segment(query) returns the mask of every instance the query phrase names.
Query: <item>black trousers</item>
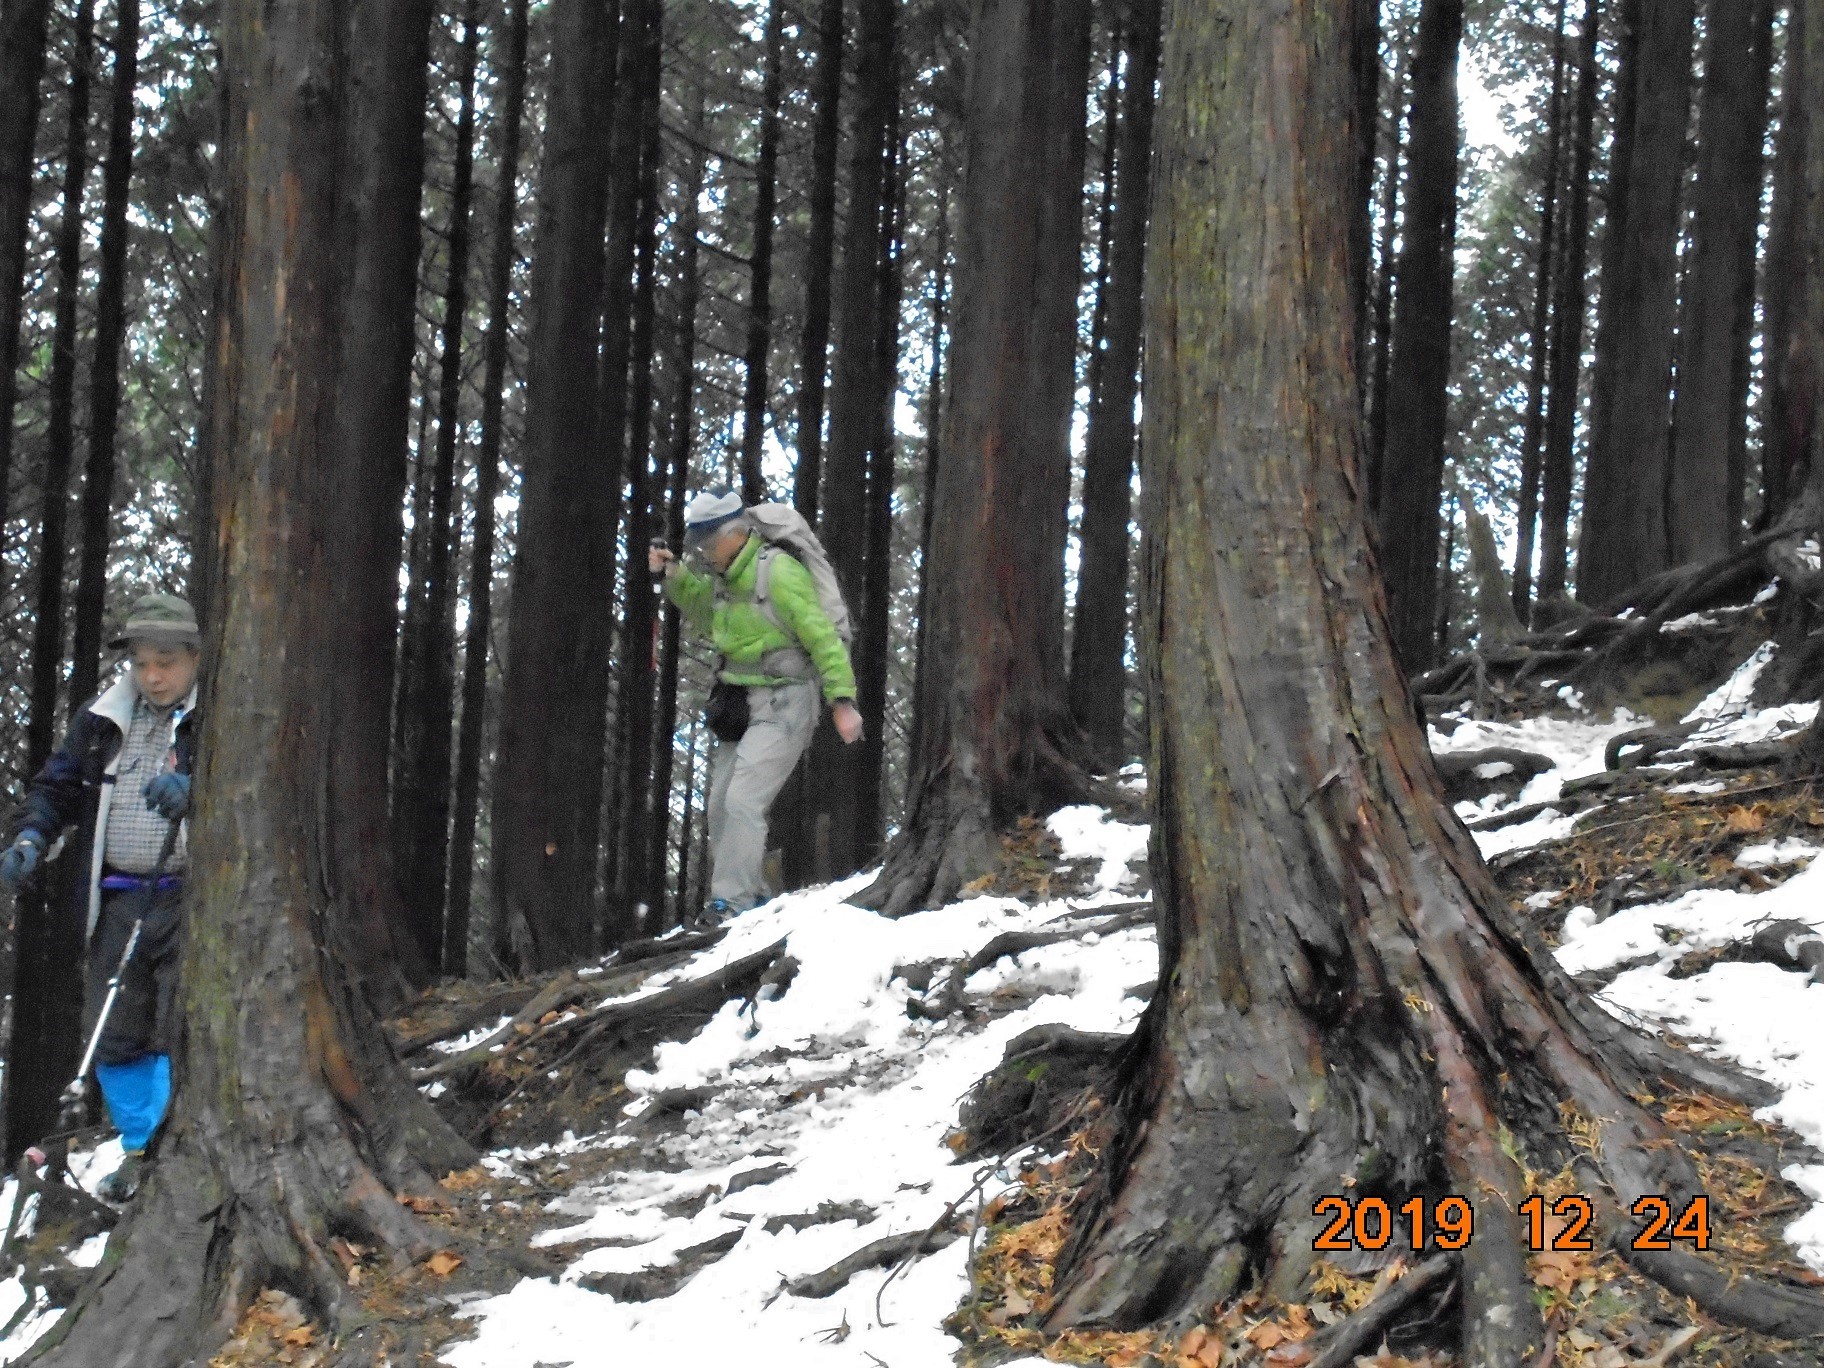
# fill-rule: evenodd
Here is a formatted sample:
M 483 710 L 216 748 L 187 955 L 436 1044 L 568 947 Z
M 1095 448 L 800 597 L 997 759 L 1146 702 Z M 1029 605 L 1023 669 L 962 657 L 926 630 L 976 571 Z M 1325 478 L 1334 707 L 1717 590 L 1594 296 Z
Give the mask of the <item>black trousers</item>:
M 180 936 L 181 888 L 160 890 L 148 911 L 145 890 L 103 891 L 99 920 L 89 943 L 85 1006 L 85 1037 L 93 1031 L 114 972 L 136 919 L 144 912 L 145 922 L 96 1053 L 98 1063 L 124 1064 L 149 1053 L 172 1053 L 177 1042 L 176 995 Z

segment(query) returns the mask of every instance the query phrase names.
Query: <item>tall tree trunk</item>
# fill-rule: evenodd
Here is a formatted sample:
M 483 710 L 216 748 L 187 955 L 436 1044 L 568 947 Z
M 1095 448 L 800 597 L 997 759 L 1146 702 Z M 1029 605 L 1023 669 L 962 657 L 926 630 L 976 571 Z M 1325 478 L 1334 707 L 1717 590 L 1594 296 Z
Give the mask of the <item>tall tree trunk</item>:
M 1824 232 L 1818 227 L 1824 208 L 1824 38 L 1824 0 L 1794 0 L 1788 16 L 1780 140 L 1776 169 L 1776 203 L 1771 235 L 1767 301 L 1768 423 L 1764 461 L 1765 501 L 1763 520 L 1769 528 L 1787 520 L 1814 530 L 1824 507 L 1824 358 L 1818 328 L 1824 317 Z M 1818 501 L 1805 507 L 1808 486 Z
M 1400 1201 L 1460 1192 L 1473 1207 L 1475 1238 L 1459 1255 L 1460 1361 L 1470 1368 L 1536 1363 L 1545 1337 L 1512 1203 L 1522 1196 L 1525 1164 L 1549 1172 L 1574 1155 L 1559 1104 L 1603 1119 L 1601 1150 L 1576 1155 L 1591 1191 L 1613 1192 L 1622 1212 L 1643 1193 L 1695 1194 L 1700 1176 L 1658 1120 L 1632 1098 L 1674 1053 L 1608 1018 L 1518 925 L 1443 796 L 1398 663 L 1357 494 L 1359 412 L 1350 355 L 1347 227 L 1352 179 L 1347 38 L 1319 7 L 1230 7 L 1176 0 L 1168 8 L 1148 318 L 1142 519 L 1145 540 L 1144 649 L 1153 728 L 1149 786 L 1162 982 L 1129 1052 L 1100 1175 L 1074 1210 L 1046 1328 L 1187 1328 L 1252 1285 L 1268 1299 L 1302 1301 L 1316 1262 L 1314 1202 L 1340 1189 Z M 1650 1276 L 1728 1278 L 1695 1255 L 1629 1255 Z M 1824 1308 L 1810 1295 L 1783 1300 L 1816 1325 Z M 1627 1231 L 1605 1212 L 1600 1239 L 1625 1246 Z
M 1380 208 L 1381 230 L 1372 323 L 1371 372 L 1367 388 L 1368 417 L 1364 468 L 1366 500 L 1371 511 L 1379 507 L 1387 423 L 1387 402 L 1391 362 L 1391 325 L 1396 272 L 1404 122 L 1410 46 L 1396 33 L 1396 59 L 1390 82 L 1390 112 L 1385 119 L 1384 152 L 1387 167 L 1382 183 Z
M 491 833 L 496 955 L 511 968 L 548 968 L 585 957 L 591 948 L 608 672 L 608 643 L 597 604 L 601 585 L 611 582 L 614 549 L 603 516 L 620 481 L 619 461 L 603 458 L 600 443 L 619 448 L 597 425 L 597 354 L 600 341 L 607 178 L 600 160 L 613 85 L 600 78 L 616 15 L 606 0 L 556 0 L 552 14 L 553 57 L 533 280 L 519 531 L 507 641 L 505 697 L 495 771 Z
M 90 414 L 83 488 L 80 505 L 81 550 L 75 599 L 70 696 L 72 711 L 98 692 L 120 403 L 120 368 L 125 332 L 126 255 L 130 228 L 128 210 L 131 181 L 139 35 L 139 0 L 119 0 L 114 33 L 109 135 L 103 166 L 103 201 L 90 384 Z
M 809 197 L 809 234 L 806 248 L 804 319 L 801 334 L 801 370 L 797 414 L 797 458 L 794 493 L 795 507 L 815 525 L 820 511 L 823 421 L 831 311 L 831 280 L 834 262 L 836 181 L 841 124 L 840 104 L 844 37 L 843 0 L 822 0 L 818 32 L 818 52 L 812 80 L 815 112 Z
M 56 279 L 49 402 L 27 736 L 27 773 L 36 773 L 52 751 L 63 655 L 66 514 L 73 457 L 78 318 L 93 20 L 93 0 L 79 0 L 73 22 L 61 212 L 54 257 Z M 53 868 L 53 876 L 15 898 L 12 1028 L 7 1044 L 6 1109 L 8 1158 L 55 1127 L 58 1095 L 74 1068 L 82 1021 L 81 988 L 82 928 L 67 913 L 69 872 Z
M 84 193 L 88 174 L 88 127 L 93 51 L 94 0 L 78 0 L 73 21 L 68 89 L 64 174 L 53 265 L 56 281 L 51 352 L 36 603 L 33 635 L 29 721 L 27 731 L 27 772 L 35 773 L 50 755 L 54 742 L 65 624 L 63 607 L 66 579 L 68 490 L 74 463 L 76 383 L 78 359 L 78 303 L 81 290 Z
M 1738 0 L 1709 6 L 1704 81 L 1700 105 L 1696 203 L 1680 319 L 1667 507 L 1669 556 L 1674 565 L 1712 560 L 1725 554 L 1740 538 L 1746 472 L 1746 442 L 1760 209 L 1764 175 L 1763 143 L 1767 132 L 1774 0 Z
M 1549 335 L 1554 263 L 1558 255 L 1557 211 L 1560 187 L 1559 170 L 1565 131 L 1564 81 L 1566 50 L 1565 27 L 1567 0 L 1556 0 L 1546 157 L 1538 227 L 1533 309 L 1529 333 L 1530 359 L 1527 403 L 1522 434 L 1522 465 L 1517 514 L 1517 542 L 1511 594 L 1515 612 L 1524 620 L 1530 615 L 1539 496 L 1542 480 L 1546 392 L 1550 345 Z
M 1551 329 L 1546 440 L 1541 473 L 1540 565 L 1536 597 L 1542 601 L 1562 596 L 1567 586 L 1570 511 L 1574 479 L 1574 442 L 1585 326 L 1590 189 L 1598 90 L 1602 77 L 1597 62 L 1602 0 L 1586 0 L 1580 35 L 1576 100 L 1571 132 L 1571 168 L 1567 189 L 1568 209 L 1557 270 Z
M 637 272 L 630 333 L 629 426 L 627 448 L 628 490 L 626 586 L 616 719 L 622 724 L 620 784 L 619 852 L 606 943 L 611 945 L 625 939 L 638 902 L 651 903 L 651 827 L 656 815 L 651 808 L 654 715 L 656 592 L 639 554 L 652 538 L 655 486 L 652 469 L 652 409 L 659 174 L 661 157 L 659 65 L 656 52 L 638 68 L 642 75 L 639 215 L 635 242 Z M 656 3 L 652 32 L 658 32 Z
M 1447 426 L 1459 140 L 1458 61 L 1463 22 L 1463 0 L 1423 0 L 1412 67 L 1409 179 L 1392 323 L 1386 435 L 1377 508 L 1379 561 L 1385 578 L 1396 647 L 1402 666 L 1415 673 L 1433 660 L 1432 621 L 1435 607 L 1441 496 Z
M 24 282 L 33 185 L 36 179 L 35 147 L 47 45 L 50 0 L 0 0 L 0 541 L 7 523 L 11 480 L 21 325 L 25 295 Z
M 696 323 L 702 283 L 699 265 L 700 197 L 706 170 L 704 114 L 705 94 L 700 85 L 695 92 L 692 111 L 693 151 L 681 189 L 677 231 L 677 269 L 679 288 L 671 369 L 676 389 L 672 399 L 664 535 L 668 546 L 680 546 L 684 529 L 684 511 L 694 433 Z M 670 827 L 670 806 L 676 746 L 676 715 L 681 659 L 681 613 L 669 601 L 663 605 L 663 623 L 659 651 L 657 725 L 654 729 L 649 874 L 645 900 L 662 921 L 664 915 Z M 681 905 L 686 873 L 681 863 L 678 887 Z
M 223 18 L 225 137 L 216 162 L 222 178 L 227 315 L 219 321 L 212 466 L 217 579 L 206 631 L 206 696 L 181 980 L 182 1072 L 158 1163 L 116 1234 L 108 1259 L 28 1361 L 91 1368 L 207 1361 L 262 1287 L 287 1286 L 339 1328 L 341 1353 L 379 1355 L 382 1336 L 357 1313 L 329 1244 L 339 1234 L 417 1260 L 445 1244 L 394 1196 L 436 1191 L 432 1176 L 473 1157 L 445 1128 L 419 1128 L 423 1103 L 387 1054 L 348 964 L 343 830 L 385 851 L 384 794 L 368 789 L 369 812 L 352 812 L 337 787 L 334 755 L 355 736 L 385 735 L 391 653 L 373 662 L 349 655 L 350 612 L 358 589 L 374 601 L 363 620 L 391 617 L 395 581 L 381 576 L 345 584 L 349 490 L 361 488 L 367 451 L 343 440 L 345 328 L 365 307 L 352 297 L 364 271 L 347 244 L 364 219 L 352 201 L 370 139 L 386 126 L 351 88 L 389 15 L 330 0 L 269 4 L 233 0 Z
M 768 364 L 772 338 L 772 273 L 782 94 L 783 0 L 769 0 L 764 32 L 764 65 L 760 143 L 755 169 L 756 181 L 749 301 L 744 362 L 743 420 L 740 463 L 742 499 L 751 505 L 766 500 L 762 461 L 769 393 Z
M 946 315 L 949 298 L 950 202 L 947 185 L 940 192 L 935 228 L 935 261 L 931 293 L 925 423 L 925 461 L 920 503 L 919 579 L 916 603 L 916 630 L 914 644 L 914 696 L 918 694 L 928 662 L 926 651 L 929 594 L 933 577 L 931 554 L 941 453 L 941 425 L 944 408 L 944 380 L 947 352 Z M 914 707 L 907 753 L 920 753 L 922 729 L 919 713 Z
M 1353 41 L 1351 58 L 1355 97 L 1352 131 L 1355 141 L 1355 181 L 1351 192 L 1353 209 L 1349 224 L 1349 254 L 1357 379 L 1365 400 L 1368 369 L 1366 360 L 1371 342 L 1376 167 L 1382 69 L 1381 0 L 1350 0 L 1348 13 Z
M 1591 605 L 1606 602 L 1668 566 L 1666 491 L 1669 454 L 1671 373 L 1677 321 L 1677 255 L 1692 79 L 1694 0 L 1654 0 L 1640 5 L 1637 37 L 1618 79 L 1633 88 L 1633 126 L 1627 144 L 1626 178 L 1618 216 L 1611 197 L 1611 254 L 1606 246 L 1588 461 L 1577 565 L 1578 597 Z M 1624 150 L 1618 127 L 1617 158 Z
M 479 0 L 465 0 L 457 85 L 459 106 L 454 150 L 437 402 L 436 439 L 425 520 L 426 538 L 417 669 L 401 686 L 402 739 L 394 786 L 393 815 L 406 903 L 405 923 L 427 965 L 443 968 L 445 903 L 451 794 L 452 707 L 454 696 L 456 531 L 453 511 L 461 416 L 463 333 L 468 311 L 475 114 L 474 94 L 479 45 Z
M 874 437 L 870 444 L 867 469 L 866 560 L 855 664 L 858 709 L 869 725 L 853 748 L 857 753 L 857 866 L 873 864 L 879 857 L 884 835 L 884 775 L 888 661 L 891 653 L 893 576 L 896 563 L 892 506 L 897 483 L 897 410 L 907 190 L 907 142 L 899 93 L 904 75 L 895 38 L 889 57 L 889 77 L 893 95 L 883 169 L 877 276 L 878 317 L 873 414 Z
M 919 748 L 912 758 L 906 820 L 867 899 L 894 914 L 950 900 L 963 885 L 997 867 L 997 831 L 1022 814 L 1043 812 L 1088 795 L 1086 746 L 1068 708 L 1063 667 L 1063 555 L 1067 530 L 1072 402 L 1090 8 L 1086 0 L 985 0 L 976 7 L 965 106 L 966 159 L 949 392 L 932 530 L 926 653 L 952 663 L 950 670 L 923 670 L 918 683 Z
M 1093 765 L 1103 772 L 1117 768 L 1125 757 L 1126 671 L 1131 485 L 1136 433 L 1135 412 L 1142 324 L 1142 290 L 1150 179 L 1152 128 L 1160 39 L 1160 0 L 1134 0 L 1116 172 L 1115 201 L 1107 290 L 1109 305 L 1099 390 L 1092 391 L 1086 441 L 1080 561 L 1068 685 L 1071 712 L 1089 740 Z
M 894 0 L 861 0 L 857 13 L 855 90 L 857 102 L 850 132 L 848 200 L 836 294 L 839 312 L 831 378 L 829 446 L 823 474 L 821 536 L 847 602 L 859 610 L 865 599 L 867 568 L 868 476 L 871 453 L 881 436 L 877 416 L 882 314 L 880 291 L 881 240 L 889 130 L 899 100 L 894 68 Z M 830 727 L 818 725 L 807 762 L 806 809 L 813 852 L 813 879 L 820 882 L 847 876 L 868 863 L 880 842 L 877 771 L 870 776 L 863 747 L 844 745 Z M 877 733 L 884 718 L 863 712 L 864 728 Z
M 505 51 L 498 57 L 503 117 L 488 273 L 489 322 L 484 342 L 483 407 L 477 465 L 467 624 L 453 808 L 448 907 L 443 960 L 447 975 L 465 976 L 471 917 L 475 838 L 487 692 L 487 667 L 491 635 L 495 510 L 500 484 L 501 438 L 511 304 L 511 279 L 516 253 L 517 190 L 525 96 L 529 0 L 507 0 Z

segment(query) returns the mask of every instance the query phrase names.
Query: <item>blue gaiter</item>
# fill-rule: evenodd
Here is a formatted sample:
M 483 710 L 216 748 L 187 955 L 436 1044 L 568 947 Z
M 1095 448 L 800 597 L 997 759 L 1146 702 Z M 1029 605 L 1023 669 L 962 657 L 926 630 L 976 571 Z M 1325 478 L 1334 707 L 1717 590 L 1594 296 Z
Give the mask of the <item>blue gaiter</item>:
M 96 1063 L 95 1072 L 111 1119 L 121 1135 L 124 1148 L 129 1151 L 144 1151 L 163 1118 L 171 1096 L 171 1057 L 166 1054 L 148 1054 L 124 1064 Z

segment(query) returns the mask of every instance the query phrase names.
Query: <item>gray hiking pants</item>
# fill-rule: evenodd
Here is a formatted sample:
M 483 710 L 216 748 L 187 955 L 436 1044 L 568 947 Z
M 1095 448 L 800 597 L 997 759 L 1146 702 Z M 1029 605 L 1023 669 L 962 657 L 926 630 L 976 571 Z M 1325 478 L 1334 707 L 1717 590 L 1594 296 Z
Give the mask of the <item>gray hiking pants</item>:
M 749 726 L 738 743 L 717 741 L 713 754 L 707 816 L 711 867 L 709 899 L 724 899 L 740 911 L 764 901 L 763 870 L 769 809 L 811 740 L 821 712 L 821 694 L 815 679 L 778 686 L 757 686 L 748 688 Z

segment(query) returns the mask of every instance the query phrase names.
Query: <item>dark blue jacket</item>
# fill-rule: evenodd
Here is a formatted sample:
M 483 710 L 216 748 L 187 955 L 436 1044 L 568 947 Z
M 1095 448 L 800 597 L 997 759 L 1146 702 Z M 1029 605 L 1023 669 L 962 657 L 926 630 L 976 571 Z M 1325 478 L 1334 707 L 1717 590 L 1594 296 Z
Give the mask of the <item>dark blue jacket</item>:
M 99 915 L 101 864 L 96 835 L 115 796 L 114 772 L 138 692 L 129 675 L 76 711 L 61 747 L 45 762 L 11 816 L 7 833 L 9 844 L 23 829 L 35 829 L 51 844 L 64 836 L 64 844 L 56 858 L 75 861 L 75 870 L 86 870 L 88 878 L 68 880 L 76 903 L 71 912 L 83 916 L 90 934 Z M 175 745 L 178 772 L 190 774 L 194 769 L 197 714 L 193 689 L 176 730 Z M 122 801 L 144 801 L 136 791 Z

